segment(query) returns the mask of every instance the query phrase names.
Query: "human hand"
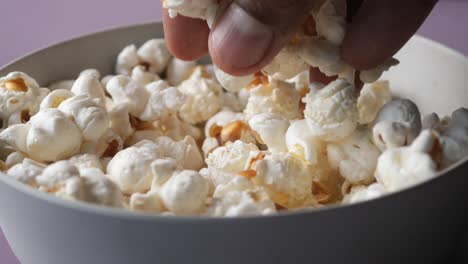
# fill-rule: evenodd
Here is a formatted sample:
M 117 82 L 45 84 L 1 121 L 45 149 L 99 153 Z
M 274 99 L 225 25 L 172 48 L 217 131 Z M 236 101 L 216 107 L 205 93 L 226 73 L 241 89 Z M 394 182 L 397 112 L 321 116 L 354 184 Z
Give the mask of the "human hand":
M 169 50 L 177 57 L 187 60 L 194 60 L 203 56 L 209 51 L 213 61 L 216 65 L 226 72 L 233 75 L 245 75 L 258 71 L 268 64 L 287 42 L 303 23 L 315 5 L 321 4 L 324 0 L 290 0 L 286 1 L 264 0 L 234 0 L 221 7 L 215 24 L 211 31 L 205 21 L 179 16 L 170 19 L 165 9 L 163 19 L 166 38 Z M 375 67 L 394 55 L 418 29 L 435 5 L 438 0 L 415 0 L 411 1 L 401 0 L 386 1 L 368 0 L 348 0 L 348 25 L 346 34 L 341 47 L 341 57 L 359 71 Z

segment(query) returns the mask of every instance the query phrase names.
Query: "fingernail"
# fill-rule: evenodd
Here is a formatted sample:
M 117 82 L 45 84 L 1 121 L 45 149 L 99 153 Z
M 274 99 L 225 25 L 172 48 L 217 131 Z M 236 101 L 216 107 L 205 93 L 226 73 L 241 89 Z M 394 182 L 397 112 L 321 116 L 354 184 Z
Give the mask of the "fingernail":
M 228 64 L 231 68 L 243 69 L 254 65 L 258 63 L 263 59 L 273 40 L 273 31 L 264 24 L 253 17 L 238 5 L 233 2 L 226 11 L 224 15 L 220 18 L 210 36 L 210 50 L 216 52 L 217 57 L 222 59 L 223 64 Z

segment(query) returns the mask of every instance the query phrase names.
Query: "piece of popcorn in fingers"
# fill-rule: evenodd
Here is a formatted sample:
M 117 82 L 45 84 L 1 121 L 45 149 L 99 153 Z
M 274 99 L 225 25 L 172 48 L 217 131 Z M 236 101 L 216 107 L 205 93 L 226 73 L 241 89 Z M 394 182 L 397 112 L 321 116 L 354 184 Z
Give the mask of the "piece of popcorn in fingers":
M 218 81 L 223 87 L 225 89 L 230 92 L 238 92 L 243 88 L 249 86 L 254 79 L 254 75 L 252 74 L 245 76 L 233 76 L 226 73 L 220 69 L 218 67 L 214 66 L 214 71 L 216 78 Z

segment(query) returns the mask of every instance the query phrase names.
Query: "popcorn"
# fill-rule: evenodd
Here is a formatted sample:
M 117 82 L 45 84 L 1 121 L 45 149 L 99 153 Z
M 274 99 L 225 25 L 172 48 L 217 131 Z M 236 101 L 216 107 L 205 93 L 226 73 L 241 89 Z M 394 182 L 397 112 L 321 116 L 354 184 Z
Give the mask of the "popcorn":
M 154 87 L 151 90 L 151 95 L 147 103 L 145 108 L 139 117 L 143 121 L 147 121 L 160 119 L 170 115 L 176 115 L 177 111 L 182 107 L 186 100 L 186 96 L 175 87 L 168 87 L 160 81 L 154 83 Z
M 40 104 L 40 110 L 50 108 L 58 108 L 62 102 L 70 98 L 75 96 L 75 94 L 69 90 L 65 89 L 59 89 L 51 91 L 45 98 L 44 98 Z
M 371 83 L 376 82 L 385 71 L 389 70 L 390 67 L 395 66 L 399 64 L 399 61 L 393 58 L 390 58 L 382 64 L 377 66 L 376 68 L 361 71 L 359 75 L 360 80 L 365 83 Z
M 59 197 L 69 200 L 85 200 L 86 193 L 84 187 L 84 181 L 80 177 L 79 172 L 76 167 L 71 164 L 67 161 L 59 161 L 50 165 L 45 168 L 41 175 L 37 176 L 36 180 L 39 186 L 39 190 L 49 193 L 52 193 Z
M 115 104 L 124 104 L 127 106 L 129 113 L 135 116 L 139 116 L 144 109 L 149 97 L 149 92 L 143 87 L 129 77 L 120 75 L 111 79 L 108 83 L 106 89 L 111 96 Z
M 8 167 L 6 168 L 10 168 L 17 164 L 22 163 L 23 161 L 26 157 L 20 152 L 14 151 L 7 156 L 5 160 L 5 165 Z
M 171 55 L 168 50 L 164 39 L 151 39 L 146 42 L 138 49 L 137 53 L 139 60 L 146 64 L 147 64 L 149 72 L 157 74 L 161 74 L 167 66 L 172 56 Z
M 383 151 L 385 149 L 403 146 L 410 144 L 414 140 L 421 130 L 421 119 L 419 111 L 416 105 L 412 101 L 403 99 L 397 99 L 385 104 L 374 121 L 373 132 L 373 143 Z
M 305 164 L 300 160 L 288 153 L 274 153 L 270 154 L 267 154 L 264 158 L 257 161 L 253 164 L 253 170 L 257 173 L 253 180 L 255 184 L 265 187 L 270 197 L 275 203 L 287 208 L 293 208 L 298 207 L 308 202 L 311 198 L 312 176 L 308 173 L 307 173 Z
M 182 215 L 199 214 L 205 210 L 205 202 L 208 196 L 209 186 L 205 178 L 195 171 L 184 170 L 175 172 L 170 178 L 170 179 L 161 186 L 158 192 L 165 207 L 177 215 Z
M 178 88 L 181 92 L 187 96 L 187 100 L 181 107 L 179 111 L 180 118 L 185 121 L 191 124 L 195 124 L 203 122 L 207 120 L 217 112 L 221 107 L 221 98 L 222 88 L 212 79 L 204 77 L 202 67 L 197 67 L 190 77 L 190 78 L 181 83 Z
M 352 134 L 356 128 L 358 119 L 357 96 L 354 86 L 341 79 L 332 82 L 318 91 L 311 91 L 304 99 L 306 106 L 304 114 L 312 134 L 321 139 L 327 141 L 335 141 L 343 139 Z
M 249 119 L 255 115 L 263 113 L 271 113 L 280 115 L 287 119 L 298 119 L 301 115 L 299 108 L 299 95 L 293 84 L 292 84 L 278 80 L 269 79 L 267 83 L 261 83 L 250 91 L 250 95 L 244 113 L 247 119 Z
M 255 145 L 245 143 L 239 140 L 232 143 L 227 143 L 225 146 L 217 148 L 211 153 L 207 157 L 206 162 L 209 167 L 215 168 L 224 172 L 231 173 L 235 174 L 245 170 L 248 170 L 251 163 L 260 153 L 258 149 Z
M 74 156 L 69 159 L 69 162 L 73 165 L 79 170 L 80 174 L 82 174 L 82 171 L 88 169 L 97 169 L 101 171 L 105 171 L 98 156 L 97 155 L 89 154 L 80 154 Z
M 199 149 L 195 141 L 191 136 L 187 136 L 182 140 L 177 142 L 167 137 L 163 137 L 156 138 L 155 143 L 157 147 L 157 151 L 160 157 L 169 157 L 175 159 L 180 166 L 185 169 L 192 170 L 198 170 L 202 168 L 204 164 L 203 158 Z
M 67 99 L 61 103 L 57 108 L 74 120 L 74 121 L 81 131 L 84 140 L 91 141 L 96 141 L 103 136 L 109 127 L 109 117 L 105 108 L 98 104 L 97 101 L 90 98 L 84 95 L 79 96 L 75 96 Z
M 361 90 L 360 95 L 357 102 L 357 106 L 359 113 L 359 124 L 367 124 L 372 123 L 383 106 L 387 103 L 392 100 L 392 95 L 390 90 L 388 81 L 374 82 L 376 83 L 366 84 Z
M 205 19 L 206 20 L 208 16 L 207 14 L 209 8 L 217 4 L 217 0 L 189 0 L 185 1 L 175 0 L 163 0 L 163 7 L 169 9 L 169 16 L 173 18 L 180 14 L 184 16 L 195 18 Z
M 282 80 L 284 81 L 288 79 L 292 78 L 302 72 L 309 69 L 310 66 L 305 63 L 300 57 L 299 52 L 300 47 L 297 45 L 287 45 L 280 51 L 266 67 L 262 69 L 263 73 L 270 76 L 274 79 Z
M 195 69 L 196 67 L 196 63 L 192 61 L 184 61 L 179 59 L 175 57 L 173 57 L 170 61 L 167 67 L 166 71 L 166 75 L 168 83 L 172 86 L 177 86 L 183 82 L 183 81 L 187 80 Z
M 7 170 L 6 174 L 10 177 L 18 181 L 31 186 L 36 186 L 36 179 L 42 172 L 46 166 L 45 165 L 25 157 L 22 161 L 12 166 Z
M 378 159 L 375 177 L 380 184 L 387 190 L 391 192 L 407 188 L 432 178 L 436 176 L 437 165 L 430 155 L 433 150 L 438 144 L 436 139 L 429 130 L 423 130 L 410 146 L 404 147 L 390 148 L 384 151 Z
M 98 100 L 97 103 L 104 106 L 105 102 L 105 96 L 104 91 L 99 80 L 100 74 L 96 71 L 83 71 L 74 83 L 70 91 L 77 95 L 85 95 L 91 98 L 95 98 Z
M 126 104 L 120 104 L 113 106 L 108 112 L 110 125 L 109 123 L 110 130 L 111 128 L 120 138 L 125 139 L 127 138 L 134 133 L 134 129 L 131 125 L 130 121 L 129 112 Z
M 359 185 L 361 186 L 356 186 L 352 188 L 350 193 L 345 195 L 343 199 L 343 203 L 346 204 L 351 204 L 370 200 L 375 199 L 382 196 L 386 194 L 387 192 L 383 185 L 382 185 L 378 183 L 374 183 L 368 186 Z
M 60 111 L 55 109 L 44 109 L 31 118 L 29 122 L 25 124 L 20 124 L 11 126 L 4 130 L 0 134 L 0 139 L 4 140 L 16 150 L 22 151 L 35 160 L 44 161 L 55 161 L 68 158 L 72 156 L 78 152 L 82 141 L 81 133 L 78 127 Z
M 206 137 L 214 137 L 217 135 L 216 134 L 220 133 L 223 127 L 235 121 L 244 121 L 244 115 L 241 113 L 237 113 L 229 110 L 225 110 L 219 112 L 214 115 L 206 122 L 204 130 L 204 133 Z
M 287 148 L 289 152 L 293 154 L 297 157 L 305 162 L 309 165 L 313 165 L 317 164 L 318 160 L 318 149 L 322 145 L 319 141 L 311 132 L 309 128 L 306 120 L 296 120 L 291 123 L 285 134 L 285 139 Z
M 250 126 L 260 137 L 262 142 L 268 146 L 268 150 L 272 152 L 287 152 L 286 140 L 285 135 L 290 123 L 288 120 L 279 115 L 275 114 L 268 113 L 264 113 L 252 117 L 249 121 Z
M 332 168 L 338 169 L 341 175 L 351 184 L 366 184 L 372 182 L 374 178 L 374 174 L 377 164 L 377 160 L 380 154 L 379 150 L 372 142 L 372 136 L 369 130 L 365 128 L 359 128 L 351 136 L 339 142 L 337 142 L 327 145 L 328 161 Z
M 137 49 L 135 45 L 129 45 L 124 48 L 119 54 L 117 58 L 115 69 L 116 74 L 129 76 L 131 73 L 133 68 L 139 64 L 139 60 L 137 52 Z
M 139 85 L 144 86 L 153 82 L 161 80 L 159 76 L 150 72 L 147 72 L 144 66 L 139 65 L 134 67 L 131 73 L 131 78 L 139 84 Z
M 443 132 L 442 136 L 440 139 L 442 147 L 442 155 L 440 165 L 443 168 L 447 167 L 456 162 L 464 158 L 468 155 L 468 110 L 465 108 L 460 108 L 452 113 L 451 118 Z
M 84 182 L 84 187 L 86 191 L 86 196 L 85 201 L 97 204 L 115 207 L 122 207 L 123 203 L 123 197 L 121 192 L 118 186 L 108 179 L 100 169 L 96 168 L 84 168 L 80 170 L 80 174 Z
M 333 44 L 336 45 L 340 45 L 344 38 L 346 31 L 346 25 L 347 5 L 346 1 L 342 0 L 327 0 L 318 8 L 317 12 L 313 12 L 313 17 L 315 21 L 316 29 L 318 35 L 322 36 Z
M 119 151 L 123 149 L 124 142 L 116 133 L 109 129 L 105 132 L 103 136 L 96 141 L 87 141 L 82 144 L 80 151 L 81 154 L 92 154 L 96 155 L 100 157 L 113 157 Z
M 221 85 L 229 92 L 233 93 L 238 92 L 243 88 L 247 87 L 254 80 L 254 76 L 253 74 L 245 76 L 233 76 L 228 74 L 224 72 L 220 69 L 218 67 L 214 66 L 214 71 L 216 78 Z
M 236 93 L 226 92 L 221 94 L 222 107 L 221 111 L 228 111 L 241 112 L 244 108 L 245 106 Z
M 162 203 L 161 199 L 157 193 L 155 192 L 150 191 L 146 193 L 133 193 L 130 198 L 129 206 L 131 210 L 140 211 L 150 213 L 159 213 L 163 211 L 164 210 L 164 206 Z

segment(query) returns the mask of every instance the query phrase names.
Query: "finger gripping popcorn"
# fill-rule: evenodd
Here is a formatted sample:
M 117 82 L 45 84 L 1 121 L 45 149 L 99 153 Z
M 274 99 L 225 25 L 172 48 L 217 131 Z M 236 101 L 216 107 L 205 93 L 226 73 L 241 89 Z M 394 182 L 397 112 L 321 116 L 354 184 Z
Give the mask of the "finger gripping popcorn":
M 380 74 L 397 63 L 392 58 L 373 69 L 358 72 L 340 58 L 339 50 L 346 31 L 346 6 L 343 0 L 327 0 L 314 8 L 304 25 L 282 51 L 263 70 L 247 76 L 232 76 L 213 65 L 181 61 L 170 54 L 163 39 L 152 39 L 139 46 L 129 43 L 117 56 L 113 72 L 100 72 L 95 69 L 85 69 L 74 79 L 58 80 L 45 89 L 26 73 L 14 72 L 0 78 L 0 117 L 3 122 L 0 134 L 0 177 L 8 177 L 37 190 L 73 202 L 83 202 L 161 216 L 185 216 L 238 217 L 275 214 L 289 211 L 310 210 L 333 204 L 351 204 L 378 198 L 438 177 L 439 172 L 468 156 L 468 110 L 462 107 L 446 117 L 429 112 L 422 118 L 418 107 L 411 100 L 392 97 L 391 80 L 379 80 Z M 179 15 L 201 18 L 213 24 L 219 1 L 203 0 L 165 0 L 164 4 L 172 16 Z M 330 83 L 311 82 L 310 66 L 320 69 L 325 74 L 333 77 Z M 356 87 L 355 81 L 365 81 L 364 87 Z

